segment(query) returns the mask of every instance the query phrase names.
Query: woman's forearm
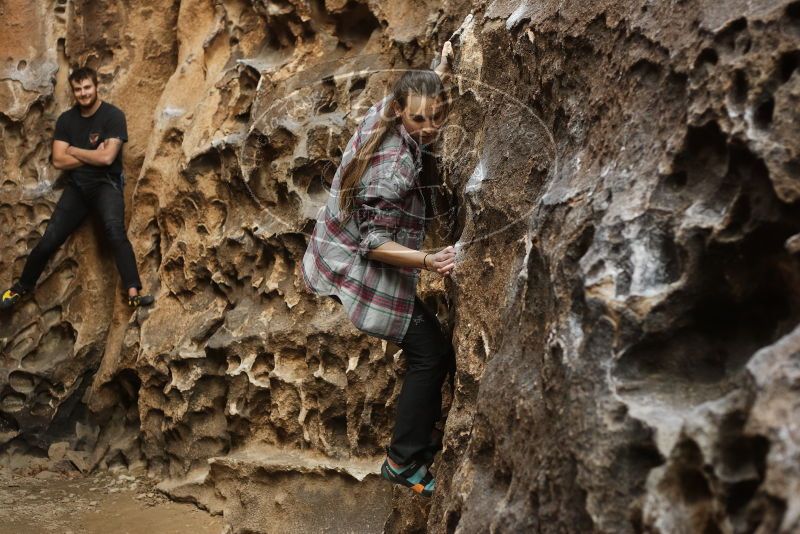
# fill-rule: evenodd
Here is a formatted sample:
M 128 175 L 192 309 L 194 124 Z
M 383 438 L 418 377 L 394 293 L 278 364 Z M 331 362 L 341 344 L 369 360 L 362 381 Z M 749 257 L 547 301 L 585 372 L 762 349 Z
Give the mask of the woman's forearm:
M 423 268 L 428 268 L 423 264 L 426 253 L 408 248 L 393 241 L 389 241 L 379 246 L 368 253 L 368 258 L 374 260 L 380 261 L 388 264 L 400 267 Z M 432 258 L 428 258 L 429 263 Z

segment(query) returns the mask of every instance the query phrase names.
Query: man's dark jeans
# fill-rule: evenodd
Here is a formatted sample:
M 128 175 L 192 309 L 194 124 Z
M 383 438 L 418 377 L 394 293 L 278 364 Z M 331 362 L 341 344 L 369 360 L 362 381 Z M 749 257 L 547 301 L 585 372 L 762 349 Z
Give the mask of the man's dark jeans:
M 28 257 L 20 279 L 20 286 L 29 291 L 34 288 L 49 259 L 79 226 L 90 212 L 94 213 L 102 223 L 105 234 L 112 249 L 118 270 L 125 288 L 141 288 L 134 254 L 124 226 L 124 207 L 123 186 L 122 177 L 98 176 L 88 177 L 69 178 L 61 197 L 58 202 L 42 238 Z
M 442 386 L 447 373 L 454 370 L 454 355 L 451 343 L 443 334 L 438 318 L 416 297 L 411 321 L 403 341 L 399 344 L 407 362 L 407 371 L 398 401 L 393 438 L 387 452 L 392 460 L 401 465 L 414 461 L 429 462 L 439 446 L 432 441 L 432 433 L 436 422 L 441 418 Z

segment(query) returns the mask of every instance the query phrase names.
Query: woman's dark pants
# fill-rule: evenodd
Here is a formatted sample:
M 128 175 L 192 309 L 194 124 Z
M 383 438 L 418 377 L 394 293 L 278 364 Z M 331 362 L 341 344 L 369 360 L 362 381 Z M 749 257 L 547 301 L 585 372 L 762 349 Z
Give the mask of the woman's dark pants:
M 425 462 L 431 461 L 438 445 L 431 440 L 435 423 L 441 418 L 442 386 L 447 372 L 453 368 L 454 356 L 451 344 L 442 332 L 438 318 L 416 297 L 411 321 L 403 341 L 399 344 L 407 361 L 407 370 L 399 397 L 392 441 L 387 450 L 388 456 L 398 464 L 403 465 L 415 460 Z
M 29 291 L 34 288 L 49 259 L 65 241 L 80 225 L 90 212 L 94 213 L 101 221 L 105 234 L 110 245 L 125 288 L 141 288 L 134 254 L 124 226 L 124 199 L 122 191 L 122 182 L 120 178 L 99 176 L 74 178 L 69 179 L 52 215 L 42 238 L 28 257 L 19 281 L 21 286 Z

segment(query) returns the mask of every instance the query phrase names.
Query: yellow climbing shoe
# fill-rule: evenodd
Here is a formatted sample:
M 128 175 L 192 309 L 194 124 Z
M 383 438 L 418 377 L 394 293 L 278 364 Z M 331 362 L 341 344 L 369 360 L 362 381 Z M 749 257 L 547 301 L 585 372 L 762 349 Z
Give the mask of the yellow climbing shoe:
M 21 298 L 26 292 L 15 285 L 5 291 L 0 299 L 0 309 L 4 310 L 12 308 Z
M 154 303 L 154 297 L 150 295 L 138 295 L 134 296 L 128 296 L 128 305 L 135 308 L 149 306 Z

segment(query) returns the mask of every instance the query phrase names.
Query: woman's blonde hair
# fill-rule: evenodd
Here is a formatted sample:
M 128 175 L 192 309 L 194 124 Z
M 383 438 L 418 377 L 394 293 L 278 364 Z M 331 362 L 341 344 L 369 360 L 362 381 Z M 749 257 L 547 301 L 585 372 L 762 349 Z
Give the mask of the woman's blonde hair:
M 390 129 L 395 125 L 398 119 L 392 113 L 392 102 L 396 101 L 402 109 L 406 107 L 409 95 L 415 95 L 446 99 L 444 87 L 438 74 L 431 70 L 407 70 L 395 84 L 392 91 L 392 96 L 381 111 L 378 122 L 368 139 L 361 145 L 349 163 L 342 171 L 339 202 L 340 212 L 345 217 L 349 216 L 354 207 L 360 181 L 366 171 L 373 156 L 379 148 Z

